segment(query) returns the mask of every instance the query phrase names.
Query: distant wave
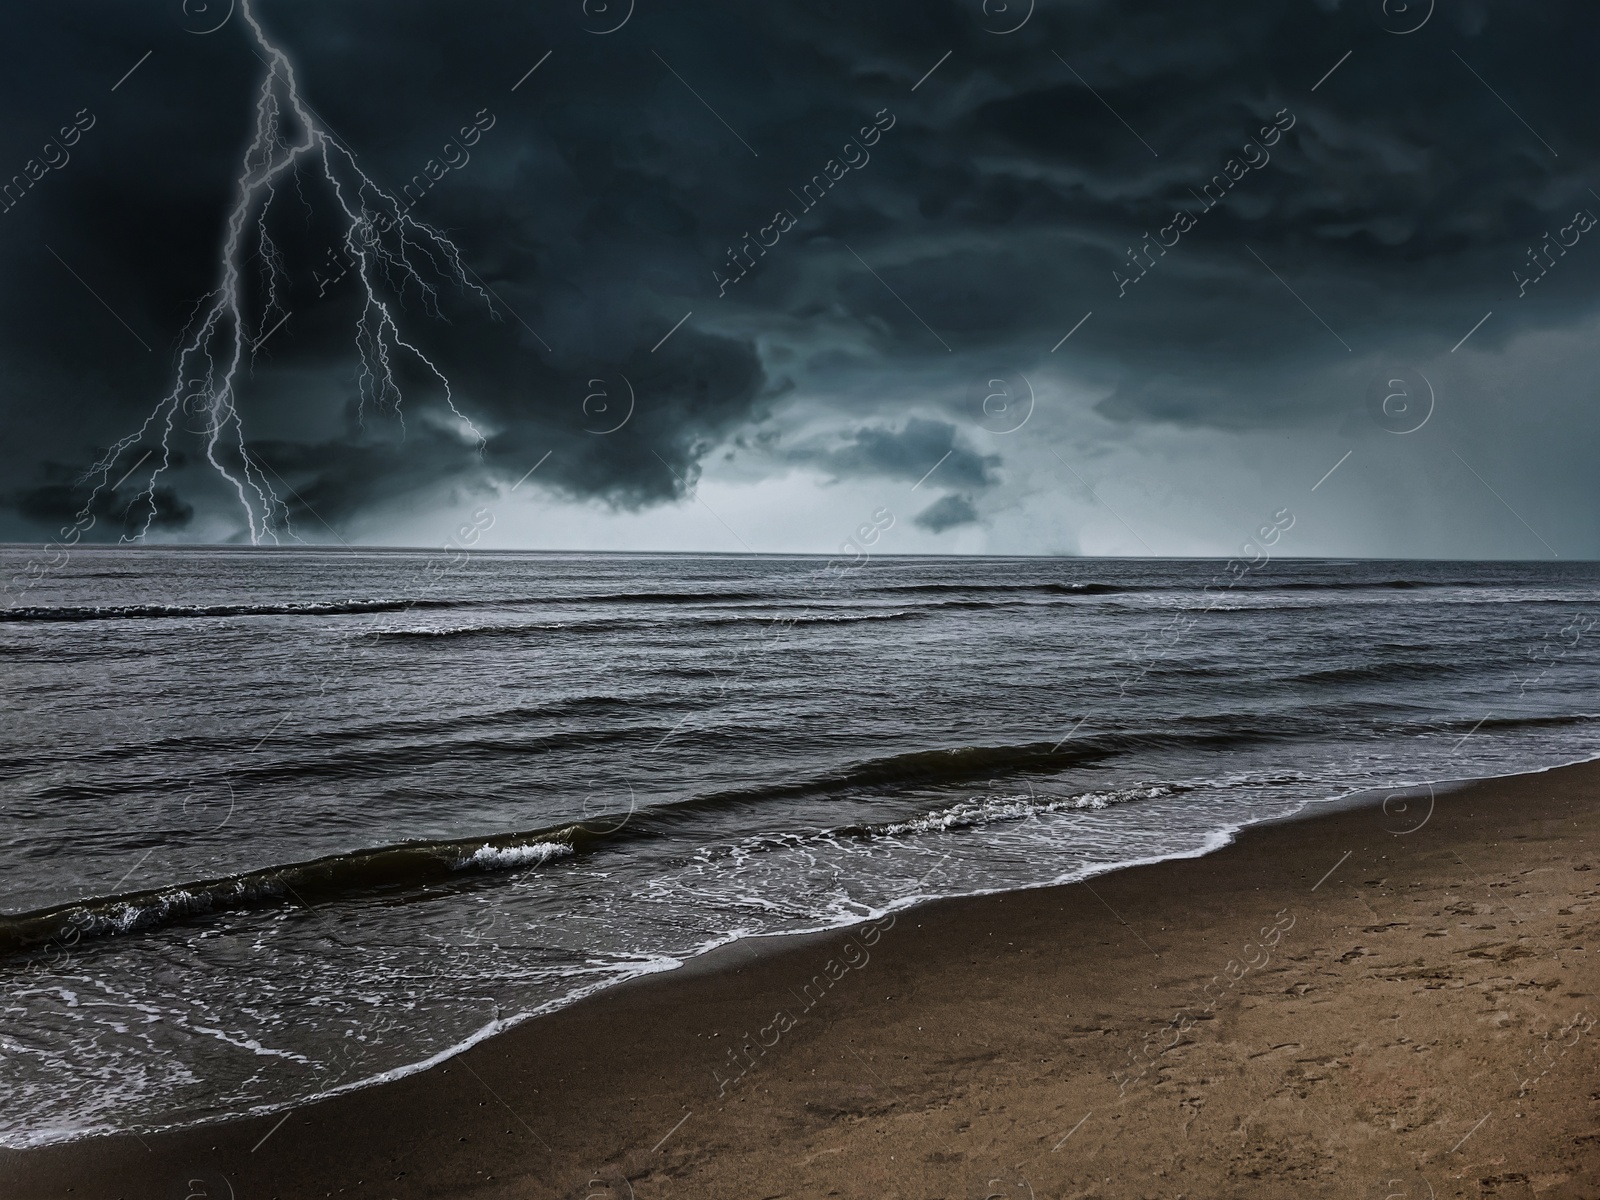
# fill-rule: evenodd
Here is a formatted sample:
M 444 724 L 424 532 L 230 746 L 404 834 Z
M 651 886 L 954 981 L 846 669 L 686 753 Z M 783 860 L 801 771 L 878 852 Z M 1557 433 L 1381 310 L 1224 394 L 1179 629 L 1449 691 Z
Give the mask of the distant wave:
M 1423 580 L 1398 578 L 1383 580 L 1335 580 L 1245 584 L 1240 590 L 1269 591 L 1273 590 L 1292 591 L 1350 590 L 1395 590 L 1457 588 L 1485 588 L 1499 586 L 1491 581 Z
M 1083 595 L 1100 595 L 1173 589 L 1161 586 L 1127 586 L 1088 582 L 1071 582 L 1045 581 L 1028 583 L 941 583 L 887 584 L 871 587 L 872 591 L 894 593 L 1004 593 L 1037 592 L 1052 594 Z
M 676 803 L 669 809 L 652 810 L 663 818 L 793 797 L 854 793 L 898 786 L 952 784 L 971 779 L 996 778 L 1005 775 L 1052 772 L 1097 761 L 1115 752 L 1086 738 L 1074 740 L 1068 748 L 1045 742 L 1018 745 L 976 746 L 917 751 L 864 760 L 844 768 L 785 783 L 715 793 Z
M 830 624 L 924 619 L 926 614 L 914 611 L 868 612 L 841 611 L 836 613 L 820 612 L 794 617 L 782 617 L 766 614 L 748 616 L 707 618 L 696 622 L 699 627 L 748 624 L 817 625 Z
M 1228 577 L 1220 571 L 1208 571 L 1209 561 L 1196 560 L 1194 577 L 1178 583 L 1144 584 L 1114 584 L 1086 581 L 1081 582 L 1049 581 L 1009 583 L 941 583 L 881 584 L 868 589 L 879 593 L 944 593 L 995 594 L 1038 593 L 1073 596 L 1135 594 L 1158 592 L 1199 592 L 1207 583 L 1214 584 L 1214 590 L 1247 591 L 1397 590 L 1451 588 L 1486 588 L 1498 586 L 1494 581 L 1470 581 L 1393 578 L 1362 581 L 1345 579 L 1280 581 L 1264 578 L 1228 585 Z
M 458 626 L 418 626 L 407 628 L 374 629 L 369 633 L 352 630 L 351 637 L 371 636 L 390 641 L 420 640 L 425 641 L 506 637 L 532 638 L 544 634 L 612 633 L 639 628 L 648 623 L 621 619 L 608 621 L 530 622 L 515 624 L 485 624 Z
M 497 723 L 486 721 L 474 736 L 420 743 L 397 750 L 393 745 L 365 744 L 319 756 L 308 755 L 301 743 L 295 752 L 255 762 L 248 759 L 228 767 L 224 777 L 236 788 L 313 779 L 334 780 L 371 778 L 371 773 L 393 767 L 399 754 L 410 769 L 451 761 L 484 763 L 535 757 L 554 749 L 569 752 L 584 750 L 603 751 L 642 736 L 660 737 L 656 727 L 570 730 L 553 729 L 535 733 L 498 734 L 490 726 Z M 104 784 L 67 778 L 41 786 L 33 798 L 42 803 L 102 801 L 115 792 Z M 14 769 L 8 762 L 0 776 Z M 463 727 L 474 728 L 472 721 L 463 721 Z
M 770 601 L 776 598 L 767 592 L 638 592 L 573 595 L 490 597 L 467 599 L 391 598 L 265 603 L 225 603 L 202 605 L 145 604 L 123 605 L 25 606 L 0 610 L 0 622 L 71 622 L 143 619 L 173 619 L 238 616 L 307 615 L 344 615 L 421 610 L 492 608 L 586 603 L 599 604 L 679 604 Z
M 158 605 L 34 606 L 0 610 L 0 622 L 50 621 L 55 622 L 142 619 L 170 619 L 237 616 L 353 614 L 400 611 L 416 608 L 441 608 L 458 607 L 459 601 L 414 599 L 410 600 L 353 600 L 318 602 L 244 603 L 205 605 Z
M 470 599 L 387 598 L 255 603 L 26 606 L 0 610 L 0 623 L 175 619 L 220 617 L 352 615 L 417 610 L 516 608 L 578 604 L 605 605 L 668 605 L 767 604 L 786 606 L 801 603 L 787 586 L 793 581 L 780 581 L 769 591 L 639 591 L 564 595 L 487 597 Z M 838 594 L 846 601 L 864 595 L 963 595 L 989 597 L 1048 595 L 1075 597 L 1174 592 L 1198 594 L 1205 580 L 1215 583 L 1214 593 L 1490 588 L 1502 586 L 1491 580 L 1439 580 L 1396 578 L 1374 580 L 1276 581 L 1265 579 L 1226 586 L 1225 581 L 1205 575 L 1203 562 L 1193 580 L 1175 584 L 1112 584 L 1090 581 L 1050 581 L 1007 583 L 879 583 L 863 576 L 858 588 Z M 572 622 L 557 627 L 576 632 L 594 631 L 601 626 Z
M 754 602 L 774 599 L 772 593 L 743 591 L 707 591 L 703 592 L 626 592 L 547 597 L 522 601 L 500 601 L 507 604 L 560 602 L 581 603 L 665 603 Z
M 470 751 L 483 748 L 481 743 L 450 743 L 446 738 L 464 729 L 523 731 L 537 722 L 577 718 L 603 719 L 635 717 L 646 710 L 677 709 L 678 695 L 666 692 L 657 694 L 583 694 L 554 698 L 543 703 L 454 712 L 439 717 L 373 721 L 348 727 L 319 724 L 296 730 L 297 756 L 304 760 L 295 775 L 319 774 L 324 768 L 309 755 L 309 751 L 354 746 L 392 757 L 401 742 L 404 754 L 448 755 L 454 745 Z M 259 730 L 242 730 L 232 744 L 211 736 L 172 736 L 135 742 L 116 741 L 68 756 L 75 763 L 191 754 L 196 761 L 246 752 L 261 739 Z M 56 746 L 45 746 L 32 753 L 0 757 L 0 780 L 63 761 L 64 755 Z M 576 734 L 551 729 L 541 736 L 615 739 L 630 736 L 630 729 L 591 730 Z M 233 768 L 227 773 L 230 779 L 251 778 L 249 769 Z M 371 765 L 376 759 L 360 756 L 333 762 Z M 525 740 L 505 746 L 508 753 L 520 753 Z
M 411 640 L 528 638 L 550 633 L 608 633 L 661 625 L 659 621 L 620 620 L 590 621 L 504 623 L 455 626 L 423 626 L 374 630 L 370 635 L 387 640 Z M 884 613 L 843 611 L 838 613 L 817 612 L 801 616 L 779 616 L 767 611 L 746 615 L 697 618 L 684 624 L 695 629 L 735 626 L 783 625 L 794 626 L 923 619 L 927 614 L 909 611 L 897 611 Z M 353 637 L 367 634 L 353 633 Z
M 1567 726 L 1582 725 L 1600 722 L 1600 714 L 1582 713 L 1570 713 L 1527 717 L 1487 717 L 1476 724 L 1473 728 L 1496 729 L 1538 728 L 1543 727 L 1557 728 Z
M 1382 683 L 1400 680 L 1425 680 L 1434 677 L 1465 673 L 1471 669 L 1462 663 L 1449 661 L 1410 660 L 1406 661 L 1389 661 L 1371 665 L 1337 667 L 1301 672 L 1283 677 L 1286 684 L 1311 684 Z

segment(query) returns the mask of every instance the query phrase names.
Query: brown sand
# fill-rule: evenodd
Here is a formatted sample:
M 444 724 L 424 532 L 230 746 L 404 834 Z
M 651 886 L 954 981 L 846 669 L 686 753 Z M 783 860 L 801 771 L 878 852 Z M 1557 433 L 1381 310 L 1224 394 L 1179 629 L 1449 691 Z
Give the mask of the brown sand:
M 1132 869 L 1079 885 L 927 905 L 871 928 L 733 946 L 677 972 L 624 986 L 513 1031 L 420 1075 L 276 1116 L 181 1132 L 0 1154 L 3 1197 L 439 1197 L 926 1198 L 1334 1196 L 1367 1198 L 1600 1196 L 1600 967 L 1600 765 L 1587 765 L 1440 794 L 1430 820 L 1412 831 L 1428 802 L 1356 809 L 1255 829 L 1211 856 Z M 742 1078 L 727 1051 L 748 1045 Z

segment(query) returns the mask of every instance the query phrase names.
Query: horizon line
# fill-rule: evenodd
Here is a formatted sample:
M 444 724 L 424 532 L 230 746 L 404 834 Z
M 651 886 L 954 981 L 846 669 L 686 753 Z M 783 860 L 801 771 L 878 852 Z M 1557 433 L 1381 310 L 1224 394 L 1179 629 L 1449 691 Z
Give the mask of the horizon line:
M 401 554 L 463 554 L 476 557 L 527 555 L 607 555 L 623 557 L 671 556 L 755 559 L 768 558 L 832 559 L 841 556 L 829 551 L 744 551 L 683 549 L 485 548 L 432 547 L 424 545 L 337 545 L 329 543 L 309 543 L 297 545 L 256 545 L 210 542 L 145 542 L 131 543 L 79 543 L 74 549 L 101 551 L 169 551 L 283 553 L 323 552 L 339 555 L 370 553 Z M 1226 562 L 1237 556 L 1218 554 L 1161 554 L 1099 555 L 1068 553 L 965 553 L 953 552 L 908 552 L 873 554 L 868 559 L 1044 560 L 1140 562 Z M 1551 563 L 1545 556 L 1507 557 L 1387 556 L 1354 554 L 1272 556 L 1274 562 L 1395 562 L 1488 564 L 1493 563 Z M 0 542 L 0 554 L 11 549 L 30 550 L 54 544 L 50 542 Z M 1568 563 L 1600 563 L 1600 557 L 1567 557 L 1556 561 Z

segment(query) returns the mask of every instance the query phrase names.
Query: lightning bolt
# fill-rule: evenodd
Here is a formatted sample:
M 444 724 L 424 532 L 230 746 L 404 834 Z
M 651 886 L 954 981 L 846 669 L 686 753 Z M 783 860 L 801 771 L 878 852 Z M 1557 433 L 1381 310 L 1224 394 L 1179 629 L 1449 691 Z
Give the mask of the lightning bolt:
M 485 439 L 456 405 L 447 377 L 403 332 L 385 292 L 402 295 L 407 285 L 416 284 L 426 309 L 441 320 L 436 291 L 423 271 L 476 294 L 497 320 L 487 292 L 469 279 L 457 246 L 439 230 L 410 216 L 408 206 L 376 184 L 357 164 L 354 155 L 331 137 L 302 99 L 292 61 L 266 35 L 247 0 L 240 0 L 240 11 L 267 69 L 256 101 L 254 134 L 244 153 L 233 204 L 220 250 L 218 286 L 198 302 L 177 356 L 175 384 L 137 430 L 113 444 L 79 482 L 96 479 L 85 512 L 103 492 L 122 453 L 156 434 L 160 456 L 128 509 L 145 504 L 144 523 L 130 541 L 145 537 L 157 515 L 156 482 L 173 466 L 173 442 L 181 414 L 202 416 L 205 460 L 234 491 L 245 513 L 252 545 L 294 536 L 287 506 L 271 486 L 263 466 L 250 453 L 237 401 L 239 374 L 254 364 L 256 348 L 289 316 L 280 294 L 286 279 L 283 256 L 268 232 L 268 216 L 279 187 L 305 173 L 326 183 L 335 201 L 344 252 L 358 281 L 362 306 L 355 327 L 360 418 L 368 401 L 400 415 L 401 389 L 395 375 L 397 360 L 409 357 L 432 374 L 442 386 L 445 404 L 482 450 Z M 246 252 L 251 242 L 260 264 L 255 323 L 247 317 Z

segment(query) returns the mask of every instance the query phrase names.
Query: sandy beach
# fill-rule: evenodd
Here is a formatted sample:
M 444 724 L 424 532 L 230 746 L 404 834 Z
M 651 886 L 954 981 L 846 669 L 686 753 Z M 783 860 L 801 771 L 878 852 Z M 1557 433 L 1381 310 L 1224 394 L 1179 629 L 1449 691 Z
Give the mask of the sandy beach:
M 0 413 L 0 1200 L 1394 1200 L 1600 1198 L 1600 184 L 1592 161 L 1600 5 L 1505 0 L 650 2 L 440 4 L 435 0 L 2 3 Z
M 1076 885 L 935 903 L 832 934 L 740 942 L 668 974 L 636 981 L 494 1038 L 430 1070 L 280 1114 L 170 1133 L 111 1137 L 0 1155 L 7 1197 L 575 1197 L 933 1197 L 1594 1196 L 1600 1188 L 1596 940 L 1600 935 L 1600 767 L 1588 764 L 1252 828 L 1215 854 L 1125 870 Z

